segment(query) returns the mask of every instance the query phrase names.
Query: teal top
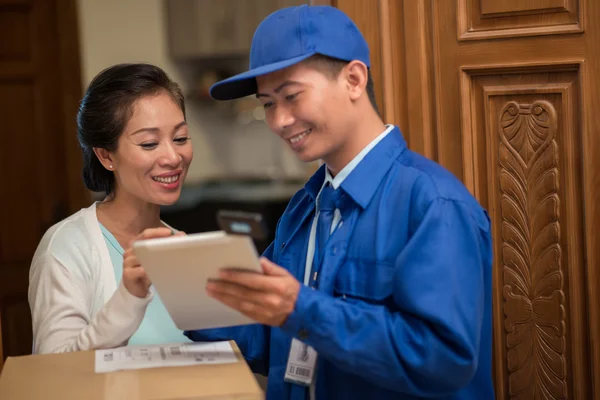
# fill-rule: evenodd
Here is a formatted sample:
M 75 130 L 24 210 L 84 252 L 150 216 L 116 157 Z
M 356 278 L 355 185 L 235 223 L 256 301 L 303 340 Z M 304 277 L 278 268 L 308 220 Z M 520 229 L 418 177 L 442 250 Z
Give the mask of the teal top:
M 170 343 L 191 342 L 188 338 L 184 336 L 182 331 L 176 327 L 165 307 L 156 290 L 154 296 L 148 306 L 144 317 L 138 329 L 130 339 L 128 345 L 146 345 Z M 100 227 L 106 243 L 113 266 L 117 287 L 120 283 L 122 278 L 123 266 L 123 256 L 124 250 L 113 234 L 100 223 Z

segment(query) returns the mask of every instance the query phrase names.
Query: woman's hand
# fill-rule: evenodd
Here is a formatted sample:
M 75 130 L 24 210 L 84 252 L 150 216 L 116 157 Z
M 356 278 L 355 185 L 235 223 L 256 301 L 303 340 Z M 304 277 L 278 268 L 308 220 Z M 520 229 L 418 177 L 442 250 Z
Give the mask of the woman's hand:
M 122 280 L 125 287 L 131 295 L 141 298 L 145 298 L 148 294 L 151 282 L 134 253 L 132 247 L 133 242 L 145 239 L 167 237 L 173 235 L 171 229 L 164 227 L 158 228 L 150 228 L 145 230 L 131 241 L 129 247 L 123 254 L 123 273 Z M 179 232 L 174 235 L 177 236 L 185 235 L 185 232 Z

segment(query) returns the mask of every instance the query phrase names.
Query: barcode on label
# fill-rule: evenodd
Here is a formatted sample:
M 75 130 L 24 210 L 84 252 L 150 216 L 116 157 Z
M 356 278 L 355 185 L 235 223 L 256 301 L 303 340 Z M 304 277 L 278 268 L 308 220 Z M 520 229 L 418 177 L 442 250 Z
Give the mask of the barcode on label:
M 310 377 L 310 369 L 294 366 L 296 365 L 290 365 L 289 374 L 294 375 L 301 376 L 306 378 Z
M 170 350 L 171 354 L 174 355 L 181 355 L 181 351 L 179 347 L 171 347 Z

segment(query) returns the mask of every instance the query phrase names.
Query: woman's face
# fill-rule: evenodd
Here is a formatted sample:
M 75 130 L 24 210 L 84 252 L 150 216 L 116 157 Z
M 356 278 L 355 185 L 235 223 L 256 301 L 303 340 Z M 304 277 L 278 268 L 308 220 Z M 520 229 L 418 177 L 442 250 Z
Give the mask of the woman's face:
M 141 98 L 134 103 L 132 109 L 133 113 L 118 141 L 118 149 L 110 154 L 112 168 L 108 167 L 114 172 L 116 184 L 115 188 L 116 196 L 124 196 L 158 205 L 171 205 L 177 201 L 190 164 L 193 157 L 192 145 L 182 110 L 168 93 L 162 92 L 156 95 Z

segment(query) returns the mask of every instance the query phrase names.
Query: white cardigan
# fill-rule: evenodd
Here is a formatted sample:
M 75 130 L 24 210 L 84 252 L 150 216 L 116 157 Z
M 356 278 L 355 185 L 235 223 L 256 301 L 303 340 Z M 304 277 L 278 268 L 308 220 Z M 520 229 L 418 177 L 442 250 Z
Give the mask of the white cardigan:
M 34 255 L 30 269 L 28 299 L 32 314 L 33 340 L 33 353 L 54 353 L 116 347 L 125 345 L 141 324 L 147 307 L 153 297 L 152 292 L 144 299 L 131 295 L 122 283 L 117 288 L 111 259 L 96 215 L 96 202 L 90 207 L 83 209 L 51 227 L 44 235 Z

